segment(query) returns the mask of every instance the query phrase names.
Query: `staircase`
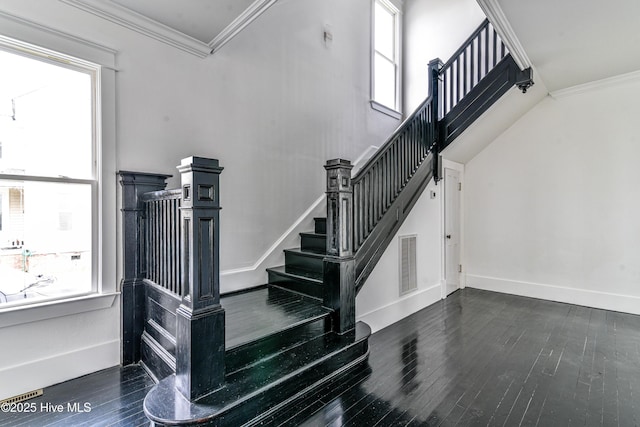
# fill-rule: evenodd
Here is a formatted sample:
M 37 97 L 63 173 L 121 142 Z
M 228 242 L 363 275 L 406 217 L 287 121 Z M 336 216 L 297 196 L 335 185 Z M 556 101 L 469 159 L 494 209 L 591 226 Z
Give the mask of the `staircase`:
M 181 189 L 165 191 L 167 175 L 121 171 L 123 190 L 123 362 L 140 363 L 158 383 L 146 396 L 144 410 L 154 425 L 193 425 L 242 426 L 263 425 L 286 407 L 293 408 L 321 388 L 339 381 L 347 374 L 362 375 L 367 369 L 369 326 L 355 320 L 355 297 L 432 177 L 439 181 L 439 153 L 514 84 L 524 91 L 532 84 L 530 70 L 520 71 L 489 23 L 485 21 L 446 64 L 437 59 L 430 63 L 430 95 L 356 175 L 352 176 L 350 161 L 339 159 L 327 161 L 327 218 L 314 218 L 314 230 L 300 234 L 300 248 L 284 250 L 285 265 L 267 269 L 267 285 L 220 296 L 219 273 L 219 161 L 195 157 L 184 159 L 178 168 L 182 178 Z
M 314 218 L 314 232 L 300 233 L 301 244 L 299 249 L 293 249 L 285 250 L 285 265 L 267 269 L 269 284 L 287 289 L 321 301 L 323 300 L 323 260 L 326 255 L 326 218 Z
M 332 332 L 328 325 L 331 311 L 323 307 L 320 301 L 279 287 L 271 285 L 222 297 L 220 301 L 226 312 L 228 325 L 235 325 L 226 329 L 225 346 L 226 373 L 224 387 L 194 402 L 190 402 L 178 393 L 174 393 L 176 376 L 169 376 L 150 392 L 145 401 L 145 411 L 156 425 L 185 425 L 204 424 L 234 426 L 262 424 L 278 411 L 298 405 L 313 391 L 343 375 L 356 373 L 365 368 L 368 354 L 368 338 L 371 332 L 366 324 L 359 322 L 351 333 L 342 335 Z

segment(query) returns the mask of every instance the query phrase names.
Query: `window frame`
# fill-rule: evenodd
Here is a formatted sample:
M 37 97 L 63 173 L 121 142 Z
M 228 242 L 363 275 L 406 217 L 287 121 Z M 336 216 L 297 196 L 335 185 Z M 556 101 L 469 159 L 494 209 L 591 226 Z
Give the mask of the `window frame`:
M 371 86 L 370 90 L 371 96 L 370 104 L 373 109 L 397 119 L 402 119 L 402 66 L 402 27 L 401 10 L 389 0 L 372 0 L 371 17 L 371 62 L 370 66 Z M 376 99 L 375 88 L 376 69 L 375 64 L 377 54 L 379 54 L 385 59 L 393 64 L 395 72 L 395 79 L 394 83 L 395 87 L 395 98 L 393 106 L 389 106 L 382 103 Z M 380 5 L 393 15 L 394 23 L 394 37 L 393 46 L 395 58 L 392 60 L 382 53 L 377 51 L 375 44 L 375 35 L 376 5 Z
M 34 180 L 90 183 L 92 187 L 92 291 L 85 294 L 76 294 L 49 300 L 39 300 L 33 303 L 0 308 L 0 328 L 112 307 L 119 292 L 117 288 L 116 235 L 116 179 L 107 179 L 115 176 L 116 165 L 115 122 L 115 67 L 116 51 L 48 27 L 5 14 L 0 16 L 0 39 L 4 44 L 8 41 L 31 51 L 44 53 L 52 52 L 64 62 L 70 57 L 79 63 L 90 64 L 95 67 L 97 75 L 92 89 L 95 97 L 93 116 L 94 120 L 93 132 L 94 136 L 93 175 L 91 180 L 41 177 L 33 177 Z M 24 180 L 25 176 L 18 177 Z

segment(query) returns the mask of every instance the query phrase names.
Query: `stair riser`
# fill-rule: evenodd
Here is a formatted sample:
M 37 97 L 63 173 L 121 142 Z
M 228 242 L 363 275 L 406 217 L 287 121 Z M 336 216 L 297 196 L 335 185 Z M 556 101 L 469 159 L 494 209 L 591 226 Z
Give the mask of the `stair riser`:
M 315 233 L 324 234 L 326 234 L 326 218 L 314 218 L 314 229 Z
M 233 372 L 237 371 L 258 361 L 265 356 L 271 355 L 305 342 L 316 337 L 320 336 L 330 329 L 330 319 L 328 315 L 290 329 L 284 330 L 277 333 L 253 342 L 226 351 L 225 356 L 225 362 L 227 375 Z
M 306 256 L 303 254 L 292 252 L 285 251 L 285 263 L 289 268 L 304 270 L 321 274 L 323 270 L 323 257 L 318 257 Z
M 323 234 L 301 234 L 301 250 L 309 250 L 317 252 L 326 253 L 326 236 Z
M 323 299 L 323 289 L 322 285 L 315 283 L 307 282 L 303 280 L 298 280 L 269 271 L 268 276 L 268 283 L 275 285 L 318 299 Z

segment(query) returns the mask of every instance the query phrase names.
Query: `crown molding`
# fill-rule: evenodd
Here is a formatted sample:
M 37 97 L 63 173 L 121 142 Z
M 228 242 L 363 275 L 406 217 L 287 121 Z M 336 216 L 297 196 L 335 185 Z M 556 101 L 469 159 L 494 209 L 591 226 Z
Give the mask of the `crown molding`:
M 59 0 L 65 3 L 144 35 L 199 57 L 204 58 L 212 52 L 208 45 L 185 34 L 111 1 L 97 0 Z
M 531 62 L 528 57 L 524 49 L 507 19 L 497 0 L 477 0 L 479 5 L 507 47 L 511 55 L 522 71 L 532 66 Z
M 110 0 L 60 0 L 60 1 L 144 35 L 166 44 L 202 58 L 206 57 L 219 49 L 278 0 L 256 0 L 240 15 L 207 44 L 188 35 Z
M 36 22 L 3 12 L 0 12 L 0 26 L 4 35 L 33 45 L 40 46 L 65 54 L 75 57 L 81 57 L 86 60 L 110 69 L 116 69 L 116 59 L 117 51 L 107 47 L 52 28 Z
M 635 71 L 602 79 L 574 86 L 554 91 L 549 94 L 552 98 L 557 99 L 593 91 L 623 84 L 636 82 L 640 82 L 640 71 Z
M 256 0 L 250 6 L 215 37 L 208 45 L 212 53 L 218 50 L 265 11 L 278 0 Z

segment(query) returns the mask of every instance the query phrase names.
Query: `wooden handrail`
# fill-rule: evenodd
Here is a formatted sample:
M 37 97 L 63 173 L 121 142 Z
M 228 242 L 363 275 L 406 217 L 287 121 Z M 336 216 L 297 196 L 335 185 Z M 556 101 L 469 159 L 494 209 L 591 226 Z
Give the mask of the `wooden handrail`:
M 327 161 L 327 255 L 325 266 L 338 265 L 348 278 L 334 274 L 327 283 L 328 275 L 325 271 L 325 283 L 338 296 L 337 288 L 346 293 L 347 297 L 340 297 L 345 301 L 351 301 L 349 281 L 354 273 L 350 263 L 355 259 L 354 287 L 359 290 L 431 178 L 440 179 L 439 153 L 462 131 L 510 87 L 516 84 L 524 91 L 532 84 L 530 70 L 516 72 L 506 59 L 510 56 L 506 47 L 489 21 L 485 19 L 445 64 L 436 58 L 429 63 L 429 95 L 386 141 L 371 159 L 350 179 L 351 164 L 348 160 L 336 159 Z M 341 314 L 340 324 L 350 326 L 350 318 Z M 339 271 L 338 267 L 332 266 L 332 272 Z M 469 93 L 473 95 L 461 102 Z
M 449 60 L 443 64 L 442 69 L 445 69 L 451 66 L 451 65 L 469 46 L 490 24 L 488 20 L 489 19 L 485 19 L 478 27 L 461 45 L 451 56 Z
M 490 71 L 497 66 L 508 53 L 507 48 L 490 22 L 486 19 L 441 68 L 439 72 L 442 90 L 441 98 L 442 116 L 448 114 Z

